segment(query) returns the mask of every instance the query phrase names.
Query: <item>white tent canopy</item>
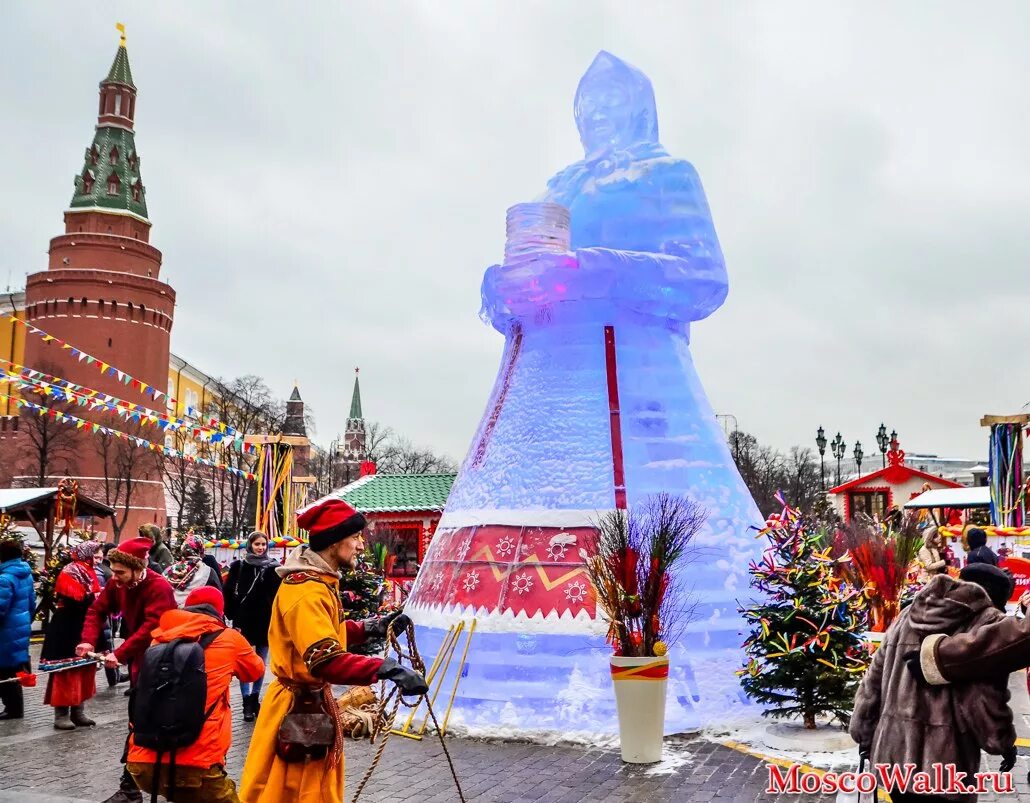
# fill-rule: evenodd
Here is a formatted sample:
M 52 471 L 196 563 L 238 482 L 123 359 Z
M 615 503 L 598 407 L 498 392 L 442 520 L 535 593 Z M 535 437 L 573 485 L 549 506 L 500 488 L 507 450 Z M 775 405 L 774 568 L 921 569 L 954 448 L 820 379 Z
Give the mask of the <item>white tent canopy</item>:
M 907 509 L 924 509 L 947 508 L 956 509 L 989 507 L 991 503 L 990 490 L 986 485 L 981 487 L 945 488 L 929 490 L 912 499 L 903 506 Z

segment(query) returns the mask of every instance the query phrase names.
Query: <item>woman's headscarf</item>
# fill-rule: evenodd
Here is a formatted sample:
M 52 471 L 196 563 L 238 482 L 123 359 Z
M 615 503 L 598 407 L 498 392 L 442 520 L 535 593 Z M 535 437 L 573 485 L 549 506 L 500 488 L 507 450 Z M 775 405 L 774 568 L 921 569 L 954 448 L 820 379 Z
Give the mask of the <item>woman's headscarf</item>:
M 86 541 L 70 548 L 69 553 L 73 561 L 63 568 L 55 584 L 55 594 L 77 600 L 83 600 L 87 594 L 97 594 L 100 590 L 99 581 L 93 567 L 93 556 L 102 547 L 98 541 Z
M 70 554 L 73 560 L 91 564 L 94 556 L 97 551 L 101 549 L 101 544 L 96 541 L 85 541 L 70 549 Z
M 263 538 L 268 541 L 267 535 L 260 531 L 254 531 L 247 537 L 246 551 L 243 559 L 245 563 L 260 568 L 278 565 L 277 561 L 269 555 L 267 547 L 265 553 L 259 556 L 253 552 L 253 542 L 259 538 Z
M 181 559 L 165 570 L 164 575 L 174 589 L 181 591 L 189 587 L 191 581 L 202 564 L 202 559 L 205 550 L 203 539 L 196 535 L 188 535 L 180 547 Z

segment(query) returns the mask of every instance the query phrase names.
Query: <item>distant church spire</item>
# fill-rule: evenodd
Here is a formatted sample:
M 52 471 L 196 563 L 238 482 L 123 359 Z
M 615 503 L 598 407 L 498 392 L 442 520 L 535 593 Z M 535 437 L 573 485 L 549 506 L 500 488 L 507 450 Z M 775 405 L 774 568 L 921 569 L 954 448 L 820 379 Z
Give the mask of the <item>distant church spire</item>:
M 348 418 L 350 420 L 363 420 L 360 394 L 359 377 L 359 368 L 355 368 L 355 376 L 350 411 Z

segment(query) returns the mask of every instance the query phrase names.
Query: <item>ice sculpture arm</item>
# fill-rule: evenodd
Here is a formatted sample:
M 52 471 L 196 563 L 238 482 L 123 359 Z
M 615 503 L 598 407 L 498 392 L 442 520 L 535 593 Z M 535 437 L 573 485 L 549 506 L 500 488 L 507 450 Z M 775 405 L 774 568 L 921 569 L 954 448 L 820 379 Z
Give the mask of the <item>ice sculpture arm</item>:
M 662 319 L 675 319 L 685 323 L 705 318 L 724 302 L 728 290 L 725 268 L 720 258 L 693 256 L 688 245 L 673 243 L 669 248 L 677 253 L 652 253 L 601 248 L 587 248 L 564 254 L 546 254 L 520 264 L 491 266 L 485 273 L 482 288 L 482 317 L 501 331 L 506 331 L 508 321 L 516 319 L 532 319 L 543 307 L 573 302 L 601 301 Z
M 686 244 L 673 243 L 669 245 L 671 253 L 653 253 L 595 248 L 576 250 L 576 257 L 582 274 L 594 280 L 604 276 L 603 284 L 612 288 L 610 293 L 627 307 L 646 314 L 688 322 L 705 318 L 721 306 L 727 296 L 728 284 L 724 263 L 709 257 L 695 258 Z

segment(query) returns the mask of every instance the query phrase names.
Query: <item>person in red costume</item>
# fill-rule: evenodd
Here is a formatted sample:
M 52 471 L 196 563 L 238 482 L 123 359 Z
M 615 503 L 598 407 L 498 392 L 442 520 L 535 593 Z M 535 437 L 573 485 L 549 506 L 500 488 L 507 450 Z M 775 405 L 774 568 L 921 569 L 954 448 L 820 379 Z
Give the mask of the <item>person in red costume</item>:
M 177 607 L 172 587 L 161 575 L 147 570 L 147 556 L 154 542 L 148 538 L 139 537 L 122 543 L 110 551 L 108 556 L 113 576 L 97 597 L 86 614 L 80 643 L 76 648 L 76 654 L 81 656 L 95 651 L 95 646 L 103 633 L 104 623 L 108 616 L 121 614 L 124 619 L 127 637 L 123 643 L 105 657 L 104 666 L 116 670 L 120 664 L 128 664 L 130 673 L 130 681 L 134 685 L 139 670 L 138 661 L 151 643 L 153 630 L 157 628 L 162 614 Z M 119 790 L 103 803 L 136 803 L 142 800 L 142 796 L 128 770 L 123 770 Z M 124 765 L 127 758 L 128 740 L 121 760 Z
M 303 801 L 342 802 L 344 782 L 343 733 L 331 684 L 370 685 L 378 679 L 392 680 L 405 695 L 421 695 L 429 691 L 423 675 L 392 660 L 347 653 L 347 646 L 361 643 L 369 632 L 384 633 L 391 619 L 387 616 L 362 622 L 343 621 L 339 592 L 339 569 L 353 566 L 364 545 L 362 534 L 367 522 L 363 516 L 340 499 L 328 498 L 300 512 L 297 525 L 309 532 L 309 545 L 296 548 L 277 572 L 283 579 L 274 601 L 268 636 L 271 673 L 275 676 L 262 703 L 245 763 L 240 798 L 245 803 L 299 803 Z M 288 714 L 303 708 L 321 722 L 327 741 L 313 746 L 285 738 L 289 731 Z M 407 617 L 401 614 L 392 619 L 395 631 L 407 627 Z

